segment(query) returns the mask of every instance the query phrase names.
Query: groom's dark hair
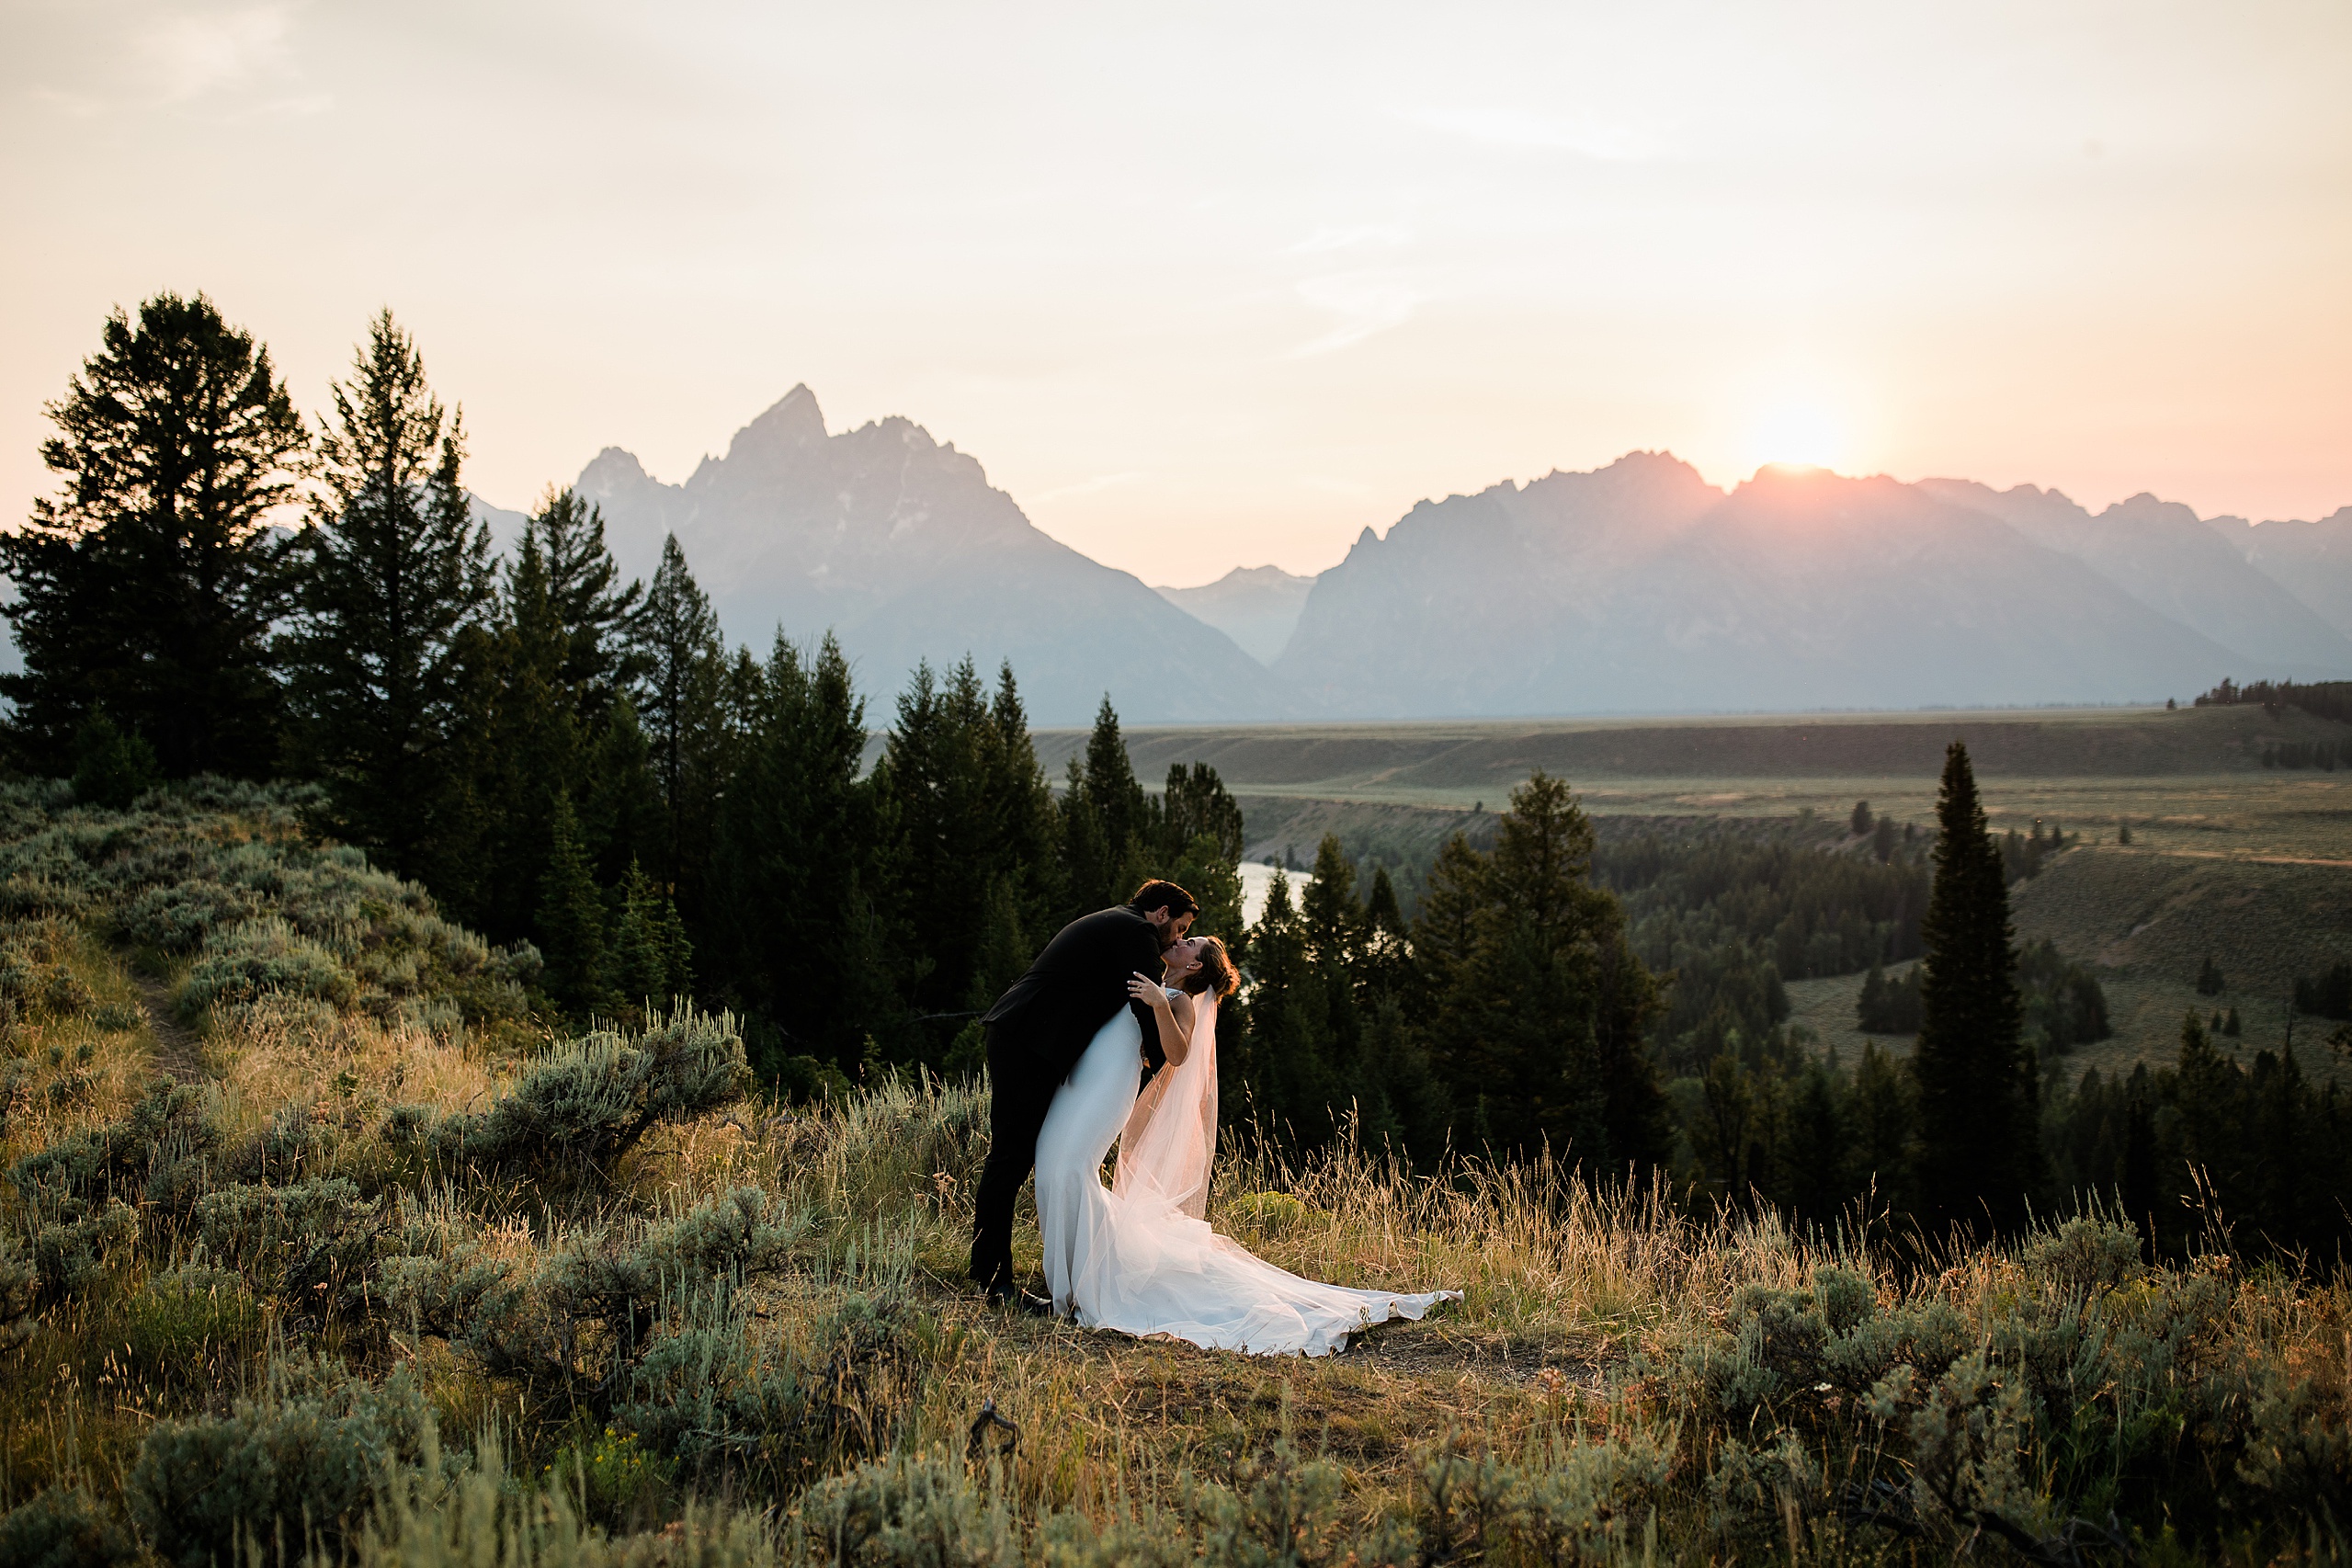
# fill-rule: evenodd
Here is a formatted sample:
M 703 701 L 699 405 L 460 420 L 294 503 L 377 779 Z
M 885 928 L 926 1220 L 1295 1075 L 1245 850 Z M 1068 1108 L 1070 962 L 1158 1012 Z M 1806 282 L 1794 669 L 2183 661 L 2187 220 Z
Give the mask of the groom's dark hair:
M 1144 882 L 1128 902 L 1128 907 L 1140 914 L 1147 915 L 1156 910 L 1167 909 L 1172 919 L 1189 915 L 1197 917 L 1200 912 L 1199 904 L 1187 891 L 1171 881 L 1154 880 Z

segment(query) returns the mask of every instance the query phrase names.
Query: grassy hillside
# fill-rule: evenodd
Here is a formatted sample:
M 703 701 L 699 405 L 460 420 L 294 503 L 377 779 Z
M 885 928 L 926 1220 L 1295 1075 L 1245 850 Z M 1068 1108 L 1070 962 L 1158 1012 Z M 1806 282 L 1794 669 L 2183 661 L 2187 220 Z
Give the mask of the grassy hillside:
M 1703 719 L 1516 721 L 1131 728 L 1124 733 L 1140 778 L 1156 779 L 1170 763 L 1207 759 L 1235 790 L 1399 799 L 1478 790 L 1498 801 L 1534 767 L 1576 780 L 1935 777 L 1949 741 L 1965 741 L 1981 778 L 2147 778 L 2260 773 L 2265 743 L 2343 738 L 2348 729 L 2290 709 L 2273 716 L 2254 707 L 2181 709 L 1727 716 Z M 1084 731 L 1040 731 L 1039 756 L 1052 776 L 1086 743 Z
M 2107 996 L 2115 1036 L 2065 1056 L 2062 1069 L 2071 1078 L 2091 1065 L 2111 1074 L 2139 1062 L 2169 1062 L 2177 1051 L 2184 1013 L 2237 1009 L 2244 1033 L 2218 1043 L 2244 1056 L 2288 1044 L 2292 982 L 2352 955 L 2352 874 L 2335 868 L 2195 858 L 2108 846 L 2057 857 L 2040 876 L 2013 890 L 2013 917 L 2020 941 L 2050 940 L 2066 956 L 2094 965 Z M 1790 983 L 1792 1017 L 1850 1062 L 1862 1042 L 1853 1012 L 1861 975 Z M 2335 1026 L 2308 1017 L 2294 1020 L 2293 1038 L 2307 1073 L 2342 1072 L 2322 1042 Z M 2201 995 L 2195 987 L 2201 965 L 2210 955 L 2227 983 L 2219 995 Z M 1880 1040 L 1901 1055 L 1908 1040 Z
M 2142 1267 L 2131 1235 L 2092 1218 L 1926 1267 L 1880 1233 L 1796 1237 L 1769 1211 L 1692 1218 L 1651 1193 L 1600 1193 L 1542 1165 L 1410 1176 L 1346 1143 L 1304 1167 L 1228 1147 L 1210 1219 L 1288 1267 L 1350 1283 L 1465 1289 L 1466 1301 L 1320 1362 L 1243 1358 L 996 1314 L 960 1279 L 971 1188 L 986 1149 L 985 1096 L 973 1086 L 881 1080 L 837 1102 L 786 1108 L 751 1094 L 732 1020 L 680 1006 L 584 1036 L 549 1027 L 528 949 L 499 951 L 440 920 L 422 892 L 304 837 L 286 798 L 227 790 L 106 813 L 20 788 L 0 792 L 0 1562 L 226 1562 L 233 1551 L 409 1565 L 509 1563 L 1221 1564 L 1937 1560 L 2005 1542 L 2041 1562 L 2340 1551 L 2352 1506 L 2352 1293 L 2211 1256 L 2183 1270 Z
M 1416 843 L 1469 823 L 1372 810 L 1376 807 L 1493 811 L 1537 767 L 1568 779 L 1596 816 L 1843 817 L 1858 798 L 1899 820 L 1928 821 L 1945 747 L 1955 737 L 1967 743 L 1996 831 L 2053 822 L 2109 843 L 2127 824 L 2140 847 L 2197 855 L 2352 861 L 2352 773 L 2263 768 L 2259 753 L 2270 743 L 2352 738 L 2352 730 L 2289 709 L 2274 717 L 2253 706 L 2201 709 L 2005 714 L 1837 715 L 1680 720 L 1154 729 L 1125 733 L 1139 778 L 1154 783 L 1172 763 L 1208 760 L 1248 806 L 1252 856 L 1312 845 L 1324 831 Z M 1085 736 L 1058 730 L 1036 737 L 1050 776 L 1056 777 Z

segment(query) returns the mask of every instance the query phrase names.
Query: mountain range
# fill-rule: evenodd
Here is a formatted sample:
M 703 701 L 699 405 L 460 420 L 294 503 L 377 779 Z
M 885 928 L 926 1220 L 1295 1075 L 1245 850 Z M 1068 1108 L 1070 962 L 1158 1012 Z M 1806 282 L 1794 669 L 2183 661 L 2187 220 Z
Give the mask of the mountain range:
M 1107 693 L 1130 721 L 1173 722 L 1992 705 L 2183 699 L 2222 679 L 2352 677 L 2352 506 L 2319 522 L 2248 523 L 2141 495 L 2093 514 L 2055 491 L 1767 468 L 1726 493 L 1669 453 L 1634 452 L 1607 466 L 1423 502 L 1381 534 L 1367 528 L 1342 562 L 1312 579 L 1259 566 L 1195 588 L 1153 588 L 1047 537 L 969 456 L 902 417 L 829 433 L 813 393 L 800 385 L 676 485 L 654 481 L 629 451 L 608 447 L 584 468 L 575 488 L 600 507 L 624 572 L 649 576 L 672 532 L 735 642 L 837 634 L 869 691 L 892 692 L 916 663 L 1011 662 L 1036 723 L 1083 724 Z M 483 506 L 496 533 L 510 536 L 520 516 Z
M 1252 568 L 1237 567 L 1211 584 L 1184 588 L 1159 586 L 1155 591 L 1197 619 L 1226 633 L 1251 656 L 1269 665 L 1288 643 L 1316 580 L 1313 576 L 1290 574 L 1270 564 Z

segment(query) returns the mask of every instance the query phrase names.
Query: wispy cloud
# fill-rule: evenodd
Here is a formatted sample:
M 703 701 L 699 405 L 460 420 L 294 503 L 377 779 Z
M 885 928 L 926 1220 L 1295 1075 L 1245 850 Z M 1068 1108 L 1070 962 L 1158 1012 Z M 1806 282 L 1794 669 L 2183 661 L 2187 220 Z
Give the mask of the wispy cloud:
M 281 84 L 300 74 L 289 42 L 294 6 L 278 3 L 249 6 L 218 12 L 184 12 L 163 20 L 139 40 L 139 50 L 152 70 L 166 102 L 185 102 L 222 90 L 249 88 L 264 82 Z
M 1659 156 L 1665 151 L 1663 140 L 1653 131 L 1630 125 L 1576 122 L 1508 106 L 1478 106 L 1455 108 L 1429 108 L 1413 112 L 1406 118 L 1431 130 L 1494 145 L 1571 153 L 1597 161 L 1616 162 L 1635 161 Z
M 1406 322 L 1428 296 L 1394 271 L 1358 271 L 1316 276 L 1301 280 L 1295 287 L 1300 297 L 1311 306 L 1340 316 L 1340 323 L 1330 331 L 1285 353 L 1282 358 L 1298 359 L 1343 349 Z

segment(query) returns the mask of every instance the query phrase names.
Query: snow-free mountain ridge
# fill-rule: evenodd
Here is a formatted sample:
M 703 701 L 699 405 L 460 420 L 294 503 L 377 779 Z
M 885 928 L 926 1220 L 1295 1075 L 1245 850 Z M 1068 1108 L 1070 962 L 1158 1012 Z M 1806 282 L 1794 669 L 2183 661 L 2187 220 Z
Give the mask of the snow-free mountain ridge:
M 1290 574 L 1271 564 L 1256 567 L 1236 567 L 1213 583 L 1187 588 L 1159 586 L 1154 591 L 1198 619 L 1223 631 L 1254 658 L 1270 665 L 1278 655 L 1294 631 L 1315 577 Z
M 1010 661 L 1033 721 L 1046 725 L 1086 722 L 1107 692 L 1123 715 L 1160 722 L 1288 716 L 1295 708 L 1279 682 L 1226 636 L 1181 611 L 1132 575 L 1098 563 L 1037 529 L 1009 495 L 989 485 L 979 462 L 902 417 L 829 434 L 813 394 L 801 385 L 735 435 L 724 458 L 706 458 L 682 485 L 655 482 L 631 453 L 608 447 L 585 467 L 576 489 L 604 510 L 609 541 L 625 573 L 651 575 L 666 533 L 674 533 L 731 638 L 763 650 L 778 631 L 800 642 L 835 633 L 869 691 L 892 692 L 921 660 L 941 669 L 971 655 L 992 684 L 1001 663 Z
M 1131 722 L 1442 717 L 2099 702 L 2185 697 L 2227 677 L 2352 678 L 2352 507 L 2317 523 L 2244 524 L 2141 495 L 2094 515 L 2057 492 L 1772 468 L 1725 493 L 1667 452 L 1634 452 L 1606 467 L 1423 502 L 1382 534 L 1368 527 L 1342 562 L 1314 579 L 1255 567 L 1194 589 L 1153 589 L 1048 537 L 963 453 L 902 417 L 830 433 L 812 393 L 799 385 L 677 485 L 654 481 L 629 451 L 608 447 L 585 466 L 576 488 L 601 507 L 622 570 L 648 577 L 672 532 L 736 642 L 838 635 L 869 693 L 893 692 L 919 660 L 941 668 L 970 654 L 988 676 L 1009 659 L 1038 724 L 1084 724 L 1106 692 Z M 503 539 L 520 517 L 483 508 Z

